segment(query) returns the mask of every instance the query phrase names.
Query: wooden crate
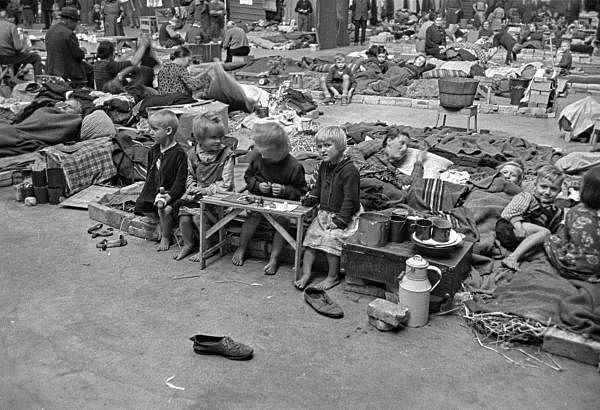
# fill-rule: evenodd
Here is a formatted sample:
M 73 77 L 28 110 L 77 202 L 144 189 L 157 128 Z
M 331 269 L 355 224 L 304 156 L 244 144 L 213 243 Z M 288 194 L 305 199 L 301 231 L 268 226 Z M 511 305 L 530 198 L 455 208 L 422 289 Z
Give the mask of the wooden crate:
M 352 237 L 343 247 L 341 259 L 341 268 L 349 279 L 360 279 L 367 280 L 384 285 L 388 291 L 398 293 L 398 275 L 405 270 L 405 260 L 420 253 L 412 242 L 396 243 L 390 243 L 383 247 L 368 247 L 357 243 Z M 452 298 L 459 289 L 470 268 L 470 259 L 473 243 L 465 241 L 461 246 L 445 256 L 439 257 L 424 256 L 432 265 L 441 269 L 443 277 L 440 283 L 431 294 L 444 298 L 448 296 Z M 431 275 L 430 281 L 436 280 L 437 275 Z
M 222 47 L 221 43 L 217 43 L 211 42 L 212 43 L 196 44 L 188 44 L 187 47 L 191 50 L 192 57 L 195 63 L 199 63 L 212 62 L 216 60 L 221 60 L 222 52 Z
M 142 33 L 151 35 L 157 32 L 158 32 L 158 25 L 156 17 L 141 17 L 139 18 L 140 22 L 140 30 Z

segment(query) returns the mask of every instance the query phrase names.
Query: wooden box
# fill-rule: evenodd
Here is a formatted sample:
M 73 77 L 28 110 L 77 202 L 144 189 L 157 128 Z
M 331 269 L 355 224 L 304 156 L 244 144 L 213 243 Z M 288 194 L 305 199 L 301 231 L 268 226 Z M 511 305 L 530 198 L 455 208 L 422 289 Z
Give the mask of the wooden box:
M 542 80 L 544 81 L 542 81 L 534 79 L 532 83 L 531 84 L 531 90 L 540 91 L 550 91 L 552 87 L 552 83 L 549 81 Z
M 192 134 L 192 126 L 194 118 L 206 112 L 215 112 L 220 116 L 226 129 L 228 129 L 228 105 L 217 101 L 205 100 L 193 104 L 152 107 L 147 108 L 148 117 L 149 116 L 162 109 L 168 109 L 174 112 L 179 117 L 179 126 L 175 139 L 187 149 L 190 145 Z
M 360 279 L 372 281 L 384 285 L 388 291 L 398 293 L 398 277 L 405 268 L 405 260 L 420 253 L 412 242 L 396 243 L 389 243 L 383 247 L 369 247 L 358 244 L 352 237 L 343 247 L 340 266 L 347 279 Z M 450 252 L 447 256 L 437 257 L 424 256 L 432 265 L 441 269 L 443 275 L 441 282 L 431 294 L 444 298 L 448 297 L 452 298 L 459 289 L 470 268 L 470 259 L 473 243 L 465 241 L 461 246 Z M 430 278 L 431 282 L 437 280 L 437 275 L 432 274 Z
M 219 61 L 221 60 L 222 52 L 222 48 L 221 43 L 215 42 L 199 44 L 188 44 L 187 47 L 191 50 L 192 58 L 196 64 L 215 61 L 215 59 Z
M 140 30 L 142 33 L 151 35 L 157 32 L 158 32 L 158 25 L 156 17 L 141 17 L 139 18 L 140 22 Z

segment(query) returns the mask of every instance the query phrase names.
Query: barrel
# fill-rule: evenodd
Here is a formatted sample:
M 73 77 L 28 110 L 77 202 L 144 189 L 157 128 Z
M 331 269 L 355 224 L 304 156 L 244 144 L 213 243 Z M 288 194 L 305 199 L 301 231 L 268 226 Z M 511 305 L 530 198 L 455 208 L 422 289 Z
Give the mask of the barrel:
M 524 96 L 526 89 L 529 85 L 530 79 L 521 79 L 511 78 L 509 81 L 510 103 L 512 105 L 519 105 L 521 100 Z
M 441 78 L 438 80 L 440 105 L 445 108 L 459 109 L 473 105 L 474 98 L 478 87 L 479 81 L 471 78 Z

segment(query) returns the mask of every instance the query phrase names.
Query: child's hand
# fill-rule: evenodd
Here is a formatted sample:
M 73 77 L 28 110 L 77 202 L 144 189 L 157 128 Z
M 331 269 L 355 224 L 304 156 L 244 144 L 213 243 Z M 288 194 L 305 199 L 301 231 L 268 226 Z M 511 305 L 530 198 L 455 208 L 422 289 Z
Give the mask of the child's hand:
M 259 183 L 259 186 L 258 186 L 261 193 L 266 194 L 270 192 L 271 190 L 271 186 L 269 183 L 263 182 L 264 183 Z
M 272 191 L 274 195 L 278 197 L 283 195 L 285 190 L 285 188 L 283 185 L 277 184 L 272 184 Z

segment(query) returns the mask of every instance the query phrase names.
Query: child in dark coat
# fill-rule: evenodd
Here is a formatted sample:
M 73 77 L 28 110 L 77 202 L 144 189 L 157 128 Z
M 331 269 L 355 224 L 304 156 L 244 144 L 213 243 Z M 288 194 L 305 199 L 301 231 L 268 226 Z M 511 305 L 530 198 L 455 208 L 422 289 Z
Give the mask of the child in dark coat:
M 178 126 L 178 119 L 172 111 L 166 110 L 161 110 L 151 116 L 148 121 L 151 128 L 151 134 L 156 143 L 150 150 L 148 154 L 148 165 L 146 181 L 140 195 L 136 201 L 135 208 L 136 213 L 149 214 L 154 217 L 158 214 L 161 235 L 157 251 L 165 251 L 169 249 L 174 223 L 172 204 L 184 195 L 187 175 L 187 156 L 185 151 L 175 140 L 175 136 Z
M 326 253 L 329 268 L 327 278 L 319 283 L 311 286 L 318 289 L 327 290 L 340 283 L 340 258 L 344 241 L 356 233 L 358 229 L 358 217 L 361 210 L 359 199 L 360 176 L 351 159 L 345 157 L 347 135 L 341 128 L 336 126 L 331 126 L 320 129 L 316 135 L 316 144 L 323 158 L 315 186 L 302 202 L 306 206 L 320 205 L 318 214 L 309 227 L 303 244 L 305 248 L 302 277 L 294 283 L 299 290 L 306 288 L 312 277 L 312 266 L 314 262 L 317 250 Z
M 283 128 L 274 123 L 256 124 L 253 130 L 255 137 L 254 155 L 244 175 L 248 190 L 251 194 L 297 201 L 307 192 L 307 186 L 303 166 L 290 154 L 290 148 L 288 138 Z M 243 265 L 247 247 L 263 217 L 258 213 L 250 213 L 242 226 L 240 237 L 240 245 L 232 257 L 233 264 L 239 266 Z M 273 240 L 273 244 L 269 262 L 264 268 L 265 274 L 271 275 L 275 274 L 278 268 L 278 258 L 282 250 L 285 239 L 276 231 Z M 286 221 L 277 220 L 281 223 Z

